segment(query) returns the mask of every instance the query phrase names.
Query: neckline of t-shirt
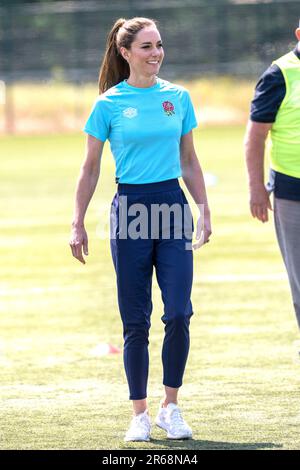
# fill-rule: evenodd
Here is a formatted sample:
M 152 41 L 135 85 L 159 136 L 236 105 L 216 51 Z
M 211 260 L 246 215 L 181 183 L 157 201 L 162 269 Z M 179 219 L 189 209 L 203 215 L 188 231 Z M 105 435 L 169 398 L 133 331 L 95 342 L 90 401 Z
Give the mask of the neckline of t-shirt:
M 144 88 L 140 87 L 135 87 L 131 85 L 128 84 L 126 79 L 123 80 L 123 86 L 128 89 L 143 93 L 150 92 L 156 89 L 160 86 L 161 80 L 158 76 L 157 78 L 157 82 L 153 85 L 149 87 Z

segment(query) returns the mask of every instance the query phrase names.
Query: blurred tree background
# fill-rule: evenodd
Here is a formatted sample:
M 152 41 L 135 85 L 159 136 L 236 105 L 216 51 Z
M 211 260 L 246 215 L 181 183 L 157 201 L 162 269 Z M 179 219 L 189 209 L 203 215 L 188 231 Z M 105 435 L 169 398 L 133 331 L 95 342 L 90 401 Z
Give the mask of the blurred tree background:
M 0 128 L 12 129 L 11 116 L 17 112 L 11 110 L 16 100 L 8 89 L 9 84 L 67 82 L 77 85 L 96 83 L 100 64 L 104 53 L 106 37 L 114 21 L 120 17 L 146 16 L 157 20 L 164 44 L 166 56 L 161 72 L 161 77 L 172 80 L 192 80 L 208 77 L 235 77 L 241 80 L 253 80 L 276 58 L 288 51 L 295 45 L 294 31 L 298 24 L 299 14 L 299 1 L 291 0 L 171 0 L 96 0 L 49 1 L 45 0 L 25 2 L 2 0 L 0 4 L 0 61 L 1 101 L 11 108 L 0 111 Z M 77 106 L 74 115 L 81 116 L 81 108 Z

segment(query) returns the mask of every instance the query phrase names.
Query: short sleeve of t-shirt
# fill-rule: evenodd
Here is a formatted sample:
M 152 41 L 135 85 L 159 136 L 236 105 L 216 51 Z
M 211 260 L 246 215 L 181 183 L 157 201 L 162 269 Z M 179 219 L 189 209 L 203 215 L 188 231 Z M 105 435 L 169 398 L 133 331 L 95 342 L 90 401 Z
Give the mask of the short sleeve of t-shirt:
M 255 89 L 255 95 L 251 103 L 250 119 L 255 122 L 268 123 L 275 122 L 277 113 L 286 93 L 285 81 L 282 73 L 279 67 L 275 64 L 269 67 L 260 78 Z
M 197 127 L 197 120 L 195 114 L 194 108 L 188 91 L 183 89 L 182 96 L 183 115 L 182 130 L 181 135 L 184 135 L 191 131 L 192 129 Z
M 83 129 L 86 133 L 91 135 L 95 137 L 104 142 L 105 142 L 109 135 L 111 115 L 111 109 L 110 111 L 109 101 L 100 95 L 97 99 L 94 104 L 91 112 L 85 125 Z

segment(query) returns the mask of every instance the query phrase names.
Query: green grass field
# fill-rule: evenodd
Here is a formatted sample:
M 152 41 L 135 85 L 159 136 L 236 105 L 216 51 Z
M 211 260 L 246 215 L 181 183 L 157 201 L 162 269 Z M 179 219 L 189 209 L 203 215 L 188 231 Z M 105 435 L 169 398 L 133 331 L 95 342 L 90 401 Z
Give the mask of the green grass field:
M 161 429 L 153 428 L 151 443 L 123 443 L 123 436 L 132 416 L 121 354 L 96 357 L 92 350 L 102 342 L 122 347 L 122 328 L 117 306 L 115 280 L 108 239 L 99 238 L 101 225 L 108 224 L 109 205 L 115 190 L 112 159 L 107 148 L 103 158 L 99 183 L 86 217 L 86 226 L 89 236 L 89 255 L 85 267 L 74 259 L 68 245 L 76 179 L 84 152 L 84 136 L 80 134 L 27 137 L 2 137 L 0 141 L 1 167 L 1 308 L 0 329 L 1 403 L 0 448 L 6 449 L 300 449 L 299 429 L 300 421 L 299 401 L 300 367 L 294 360 L 293 342 L 298 336 L 287 280 L 275 239 L 272 220 L 264 225 L 250 218 L 242 147 L 244 127 L 208 127 L 195 132 L 196 147 L 204 170 L 217 176 L 218 184 L 208 188 L 213 220 L 213 234 L 210 243 L 195 253 L 195 275 L 192 298 L 195 312 L 191 324 L 191 349 L 179 403 L 195 434 L 192 441 L 168 441 Z M 149 411 L 154 419 L 162 392 L 161 346 L 163 337 L 162 308 L 159 291 L 154 278 L 154 305 L 150 338 Z

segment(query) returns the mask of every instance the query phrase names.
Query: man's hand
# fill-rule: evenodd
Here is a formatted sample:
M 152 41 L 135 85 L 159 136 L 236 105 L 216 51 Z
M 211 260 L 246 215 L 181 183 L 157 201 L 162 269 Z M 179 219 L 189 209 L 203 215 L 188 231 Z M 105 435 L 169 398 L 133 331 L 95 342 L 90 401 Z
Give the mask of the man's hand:
M 250 191 L 250 208 L 252 216 L 263 222 L 268 222 L 268 210 L 272 210 L 269 195 L 264 185 L 264 160 L 265 144 L 268 134 L 272 127 L 273 123 L 262 123 L 249 120 L 244 141 L 245 149 L 245 155 Z
M 263 184 L 258 186 L 250 189 L 250 208 L 252 216 L 264 223 L 268 221 L 268 210 L 272 210 L 270 199 L 270 196 Z

